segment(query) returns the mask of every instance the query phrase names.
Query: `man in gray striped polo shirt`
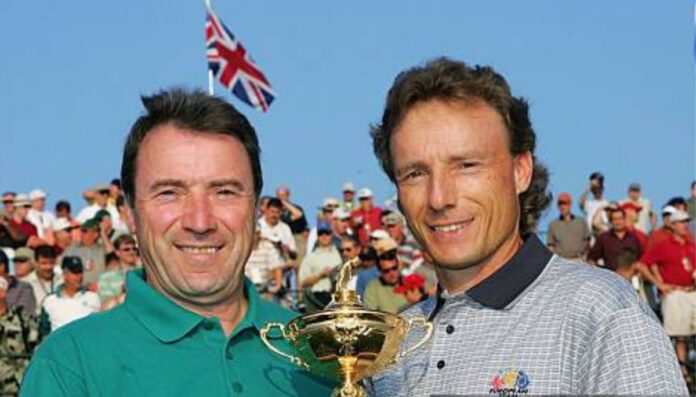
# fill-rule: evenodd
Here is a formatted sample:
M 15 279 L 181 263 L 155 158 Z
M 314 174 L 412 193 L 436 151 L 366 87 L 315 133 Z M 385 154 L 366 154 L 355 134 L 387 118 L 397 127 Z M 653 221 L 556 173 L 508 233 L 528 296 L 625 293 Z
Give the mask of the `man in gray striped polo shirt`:
M 473 67 L 443 57 L 401 73 L 390 90 L 382 120 L 372 131 L 374 150 L 386 174 L 396 184 L 400 208 L 420 245 L 432 256 L 440 284 L 439 295 L 406 311 L 405 316 L 424 315 L 434 322 L 434 333 L 427 345 L 369 381 L 370 393 L 376 396 L 485 395 L 509 396 L 527 394 L 638 394 L 679 395 L 688 394 L 672 348 L 659 322 L 626 282 L 610 272 L 552 255 L 533 232 L 541 212 L 549 205 L 548 171 L 534 156 L 536 138 L 529 119 L 527 101 L 513 96 L 504 78 L 489 67 Z M 413 332 L 403 345 L 412 346 L 422 335 Z

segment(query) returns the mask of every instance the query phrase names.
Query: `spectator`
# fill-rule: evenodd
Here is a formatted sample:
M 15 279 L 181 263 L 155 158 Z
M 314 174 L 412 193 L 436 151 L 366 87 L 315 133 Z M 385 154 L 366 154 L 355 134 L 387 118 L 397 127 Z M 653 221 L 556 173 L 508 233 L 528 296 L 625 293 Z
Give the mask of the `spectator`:
M 100 243 L 106 246 L 105 243 L 115 241 L 116 237 L 118 237 L 117 233 L 113 226 L 113 222 L 110 213 L 106 210 L 100 210 L 95 214 L 94 219 L 99 223 L 101 236 L 100 239 Z
M 0 211 L 0 221 L 9 221 L 14 213 L 15 207 L 14 203 L 16 195 L 16 193 L 8 191 L 3 193 L 2 198 L 3 203 L 3 207 Z
M 371 244 L 360 248 L 359 256 L 361 263 L 360 269 L 357 273 L 356 284 L 356 290 L 359 296 L 364 298 L 364 294 L 368 284 L 374 279 L 378 278 L 380 274 L 377 264 L 378 259 L 377 252 Z
M 76 219 L 80 224 L 84 224 L 88 220 L 94 218 L 98 211 L 104 209 L 108 211 L 111 215 L 113 220 L 119 219 L 118 211 L 114 205 L 109 204 L 110 193 L 111 189 L 110 185 L 97 185 L 92 189 L 94 202 L 81 210 Z
M 576 217 L 571 211 L 572 198 L 569 193 L 561 193 L 557 201 L 560 217 L 550 223 L 547 233 L 547 244 L 550 250 L 560 256 L 570 259 L 582 259 L 586 254 L 590 243 L 591 235 L 588 225 L 585 219 L 581 217 Z
M 611 229 L 599 235 L 595 244 L 590 250 L 588 254 L 588 261 L 593 264 L 598 264 L 612 271 L 616 270 L 616 266 L 615 259 L 622 251 L 627 250 L 632 251 L 638 258 L 642 253 L 641 245 L 636 235 L 627 229 L 626 224 L 625 214 L 623 210 L 617 208 L 610 211 L 609 216 L 611 224 Z
M 55 209 L 56 211 L 56 220 L 63 218 L 72 226 L 71 233 L 72 241 L 79 241 L 81 238 L 81 233 L 80 224 L 77 220 L 72 217 L 71 212 L 71 206 L 69 202 L 65 200 L 61 200 L 56 203 Z
M 688 213 L 688 204 L 686 200 L 682 197 L 678 196 L 674 197 L 672 197 L 667 203 L 667 205 L 671 206 L 677 209 L 678 210 L 683 211 Z
M 36 308 L 33 314 L 37 316 L 40 314 L 42 305 L 45 297 L 55 292 L 62 283 L 62 274 L 55 271 L 56 261 L 57 254 L 52 246 L 48 245 L 41 245 L 36 248 L 35 254 L 36 256 L 36 269 L 28 275 L 24 281 L 28 283 L 32 288 L 36 303 Z
M 638 214 L 638 218 L 636 224 L 636 228 L 645 234 L 648 233 L 657 227 L 657 218 L 653 210 L 651 201 L 641 195 L 641 184 L 633 182 L 629 185 L 628 192 L 628 197 L 621 202 L 621 204 L 627 203 L 631 203 L 642 209 Z
M 609 202 L 603 198 L 604 188 L 604 177 L 600 172 L 595 172 L 590 175 L 590 182 L 589 189 L 583 192 L 579 200 L 579 206 L 585 215 L 588 226 L 594 235 L 597 236 L 601 233 L 609 229 L 608 220 L 605 212 L 600 212 L 601 215 L 597 222 L 595 222 L 595 214 L 600 210 L 608 206 Z M 592 198 L 587 198 L 591 192 Z
M 643 300 L 647 302 L 647 296 L 642 278 L 638 269 L 638 258 L 633 250 L 623 250 L 615 257 L 616 273 L 625 279 L 632 285 L 636 292 Z
M 282 272 L 284 265 L 284 261 L 276 245 L 280 241 L 273 241 L 263 237 L 258 226 L 255 235 L 255 240 L 252 252 L 245 265 L 245 274 L 255 285 L 257 289 L 262 292 L 262 296 L 267 299 L 272 295 L 277 293 L 281 288 L 283 284 L 283 276 Z
M 418 244 L 405 227 L 405 221 L 402 215 L 397 212 L 390 212 L 385 219 L 384 223 L 389 236 L 396 242 L 398 246 L 397 253 L 400 264 L 405 269 L 413 270 L 413 266 L 415 263 L 422 255 Z
M 123 193 L 121 184 L 121 180 L 117 178 L 112 179 L 109 185 L 109 191 L 108 206 L 116 206 L 119 197 L 123 197 Z
M 6 297 L 8 292 L 8 283 L 4 278 L 0 278 L 0 396 L 11 396 L 17 393 L 30 358 L 39 337 L 36 318 L 24 312 L 18 311 L 9 304 Z
M 71 322 L 96 312 L 100 309 L 100 303 L 98 295 L 94 292 L 88 291 L 83 288 L 84 268 L 82 261 L 78 256 L 63 256 L 61 266 L 63 273 L 64 283 L 52 294 L 46 297 L 42 306 L 39 331 L 43 337 L 63 326 Z
M 108 253 L 103 245 L 98 242 L 101 235 L 99 223 L 96 219 L 88 219 L 81 227 L 82 236 L 80 241 L 73 244 L 64 251 L 63 256 L 76 256 L 80 258 L 84 273 L 82 278 L 86 286 L 90 286 L 97 281 L 99 277 L 106 270 L 105 261 L 105 256 Z
M 355 190 L 354 186 L 352 182 L 346 182 L 343 186 L 342 191 L 342 195 L 343 199 L 340 204 L 340 207 L 346 212 L 350 214 L 355 208 L 354 198 L 355 194 Z
M 285 260 L 289 259 L 293 260 L 297 258 L 297 250 L 291 230 L 287 224 L 281 221 L 280 217 L 283 209 L 282 201 L 274 197 L 269 199 L 265 207 L 263 217 L 259 220 L 258 225 L 261 231 L 262 237 L 272 241 L 279 241 L 281 251 Z
M 29 193 L 29 198 L 31 202 L 31 207 L 28 212 L 27 216 L 27 220 L 33 224 L 36 228 L 38 237 L 43 239 L 50 243 L 52 242 L 52 227 L 55 217 L 51 212 L 46 210 L 45 207 L 46 193 L 36 188 Z
M 692 236 L 696 235 L 696 180 L 695 179 L 691 184 L 690 198 L 687 201 L 688 213 L 690 217 L 690 227 Z
M 662 305 L 663 320 L 666 333 L 670 336 L 676 338 L 676 351 L 678 359 L 683 364 L 687 358 L 687 339 L 696 334 L 696 291 L 694 291 L 694 277 L 696 273 L 696 245 L 690 237 L 687 224 L 689 220 L 688 212 L 677 210 L 670 215 L 671 227 L 671 237 L 662 239 L 651 245 L 641 258 L 638 267 L 645 278 L 655 284 L 663 294 Z
M 72 229 L 75 227 L 65 218 L 57 218 L 53 225 L 53 229 L 54 241 L 53 247 L 59 257 L 73 242 L 73 236 Z
M 8 306 L 16 310 L 30 315 L 34 313 L 36 309 L 36 301 L 31 286 L 24 282 L 9 274 L 9 260 L 4 251 L 0 250 L 0 279 L 3 279 L 7 283 L 6 294 L 5 298 Z
M 637 237 L 641 247 L 641 251 L 645 252 L 648 242 L 648 236 L 641 230 L 637 228 L 637 223 L 640 215 L 638 215 L 643 213 L 643 209 L 640 205 L 635 203 L 631 201 L 626 201 L 620 204 L 619 208 L 624 211 L 625 217 L 626 229 L 631 232 Z
M 9 231 L 12 236 L 15 243 L 15 247 L 30 246 L 36 246 L 41 242 L 37 241 L 38 233 L 36 227 L 26 219 L 28 212 L 31 207 L 31 202 L 26 194 L 17 194 L 14 203 L 15 209 L 8 223 L 9 227 Z
M 23 281 L 34 269 L 35 254 L 34 250 L 28 247 L 22 247 L 15 250 L 14 261 L 13 259 L 14 270 L 14 274 L 19 280 Z
M 359 207 L 353 211 L 351 215 L 355 229 L 357 232 L 359 241 L 361 245 L 365 245 L 369 243 L 369 237 L 372 231 L 383 228 L 380 221 L 382 209 L 373 205 L 373 194 L 371 190 L 367 188 L 363 188 L 358 191 L 357 197 L 359 201 Z
M 367 307 L 374 310 L 379 310 L 391 313 L 397 313 L 410 305 L 409 301 L 404 294 L 396 292 L 395 289 L 402 283 L 401 266 L 398 260 L 397 251 L 398 245 L 392 238 L 385 238 L 374 244 L 378 255 L 377 268 L 380 274 L 379 277 L 369 282 L 364 293 L 364 302 Z
M 126 234 L 132 234 L 134 231 L 130 229 L 128 220 L 130 216 L 128 210 L 125 200 L 125 196 L 119 196 L 116 200 L 116 208 L 119 215 L 118 219 L 112 219 L 113 226 L 115 230 L 117 235 Z
M 334 243 L 340 248 L 340 240 L 347 237 L 353 237 L 354 234 L 351 228 L 350 222 L 351 220 L 350 213 L 346 212 L 343 208 L 340 207 L 335 209 L 332 213 L 332 220 L 334 236 Z
M 130 235 L 121 235 L 116 238 L 114 245 L 115 248 L 114 253 L 117 259 L 115 267 L 106 271 L 98 277 L 97 290 L 100 300 L 104 304 L 115 298 L 123 292 L 127 272 L 137 267 L 139 258 L 135 239 Z
M 320 224 L 317 229 L 317 247 L 312 251 L 307 253 L 300 267 L 299 278 L 300 286 L 305 289 L 305 304 L 308 311 L 312 312 L 320 309 L 330 302 L 332 285 L 329 277 L 336 268 L 341 265 L 341 257 L 337 249 L 332 242 L 332 230 L 328 225 Z
M 282 202 L 281 221 L 288 225 L 292 233 L 297 253 L 297 262 L 301 263 L 303 258 L 306 253 L 306 246 L 309 230 L 308 223 L 304 211 L 302 207 L 290 201 L 290 189 L 284 186 L 280 186 L 276 191 L 276 197 Z
M 354 259 L 358 257 L 360 252 L 358 243 L 356 239 L 350 236 L 341 237 L 338 249 L 341 256 L 341 262 L 344 263 Z M 357 284 L 357 275 L 362 269 L 362 264 L 360 261 L 352 270 L 352 278 L 348 282 L 347 287 L 350 289 L 356 290 Z M 344 211 L 340 207 L 334 211 Z

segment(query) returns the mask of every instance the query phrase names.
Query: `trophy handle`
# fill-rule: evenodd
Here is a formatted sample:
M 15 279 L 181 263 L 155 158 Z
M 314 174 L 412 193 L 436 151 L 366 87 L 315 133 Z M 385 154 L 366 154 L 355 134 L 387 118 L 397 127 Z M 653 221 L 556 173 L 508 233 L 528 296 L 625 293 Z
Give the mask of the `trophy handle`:
M 420 326 L 420 327 L 425 329 L 425 336 L 417 343 L 413 346 L 397 355 L 394 360 L 394 363 L 397 363 L 407 355 L 418 349 L 422 346 L 429 340 L 432 335 L 433 329 L 433 324 L 422 317 L 407 319 L 408 326 L 407 333 L 416 325 Z
M 293 363 L 305 369 L 309 369 L 309 365 L 301 359 L 281 351 L 274 346 L 268 339 L 267 335 L 273 328 L 277 328 L 281 331 L 282 336 L 285 340 L 289 339 L 286 332 L 284 324 L 278 323 L 267 323 L 264 328 L 260 329 L 260 337 L 264 344 L 273 352 L 279 355 L 288 359 Z

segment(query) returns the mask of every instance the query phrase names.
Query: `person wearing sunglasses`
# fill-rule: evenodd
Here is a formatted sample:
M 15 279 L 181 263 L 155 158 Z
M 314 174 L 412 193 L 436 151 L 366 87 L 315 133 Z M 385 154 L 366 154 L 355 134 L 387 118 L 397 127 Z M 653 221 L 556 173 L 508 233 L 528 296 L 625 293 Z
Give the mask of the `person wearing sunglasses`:
M 401 266 L 397 256 L 397 251 L 398 245 L 392 238 L 388 237 L 376 241 L 374 245 L 378 255 L 377 268 L 379 272 L 379 277 L 369 282 L 365 290 L 364 297 L 364 303 L 369 309 L 379 310 L 391 313 L 397 313 L 411 304 L 404 294 L 396 292 L 402 281 L 401 272 Z
M 316 247 L 306 255 L 300 267 L 299 278 L 301 287 L 305 289 L 304 300 L 308 312 L 316 311 L 320 309 L 330 302 L 332 286 L 330 277 L 337 267 L 341 265 L 341 257 L 337 248 L 333 243 L 333 233 L 331 227 L 321 222 L 317 228 L 317 238 Z
M 114 269 L 109 269 L 104 273 L 100 275 L 97 284 L 97 291 L 103 306 L 123 293 L 127 272 L 137 267 L 139 260 L 138 252 L 135 239 L 130 235 L 120 235 L 114 242 L 115 249 L 114 253 L 118 260 L 117 265 Z

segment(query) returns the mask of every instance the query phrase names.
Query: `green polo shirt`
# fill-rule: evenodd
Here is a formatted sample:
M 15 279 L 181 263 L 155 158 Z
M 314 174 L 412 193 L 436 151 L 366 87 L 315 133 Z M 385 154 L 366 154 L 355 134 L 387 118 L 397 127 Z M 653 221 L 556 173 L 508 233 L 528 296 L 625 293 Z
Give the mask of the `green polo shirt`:
M 125 303 L 109 311 L 92 315 L 61 328 L 43 342 L 31 362 L 22 385 L 20 396 L 33 397 L 52 396 L 149 396 L 329 396 L 334 384 L 314 377 L 285 359 L 274 354 L 260 341 L 259 330 L 268 322 L 287 322 L 296 315 L 292 312 L 262 300 L 251 283 L 246 279 L 245 292 L 248 302 L 248 308 L 243 320 L 227 338 L 217 318 L 205 318 L 181 307 L 159 293 L 145 282 L 143 269 L 128 271 L 126 285 L 127 294 Z M 295 353 L 289 344 L 279 338 L 274 343 L 283 351 Z

